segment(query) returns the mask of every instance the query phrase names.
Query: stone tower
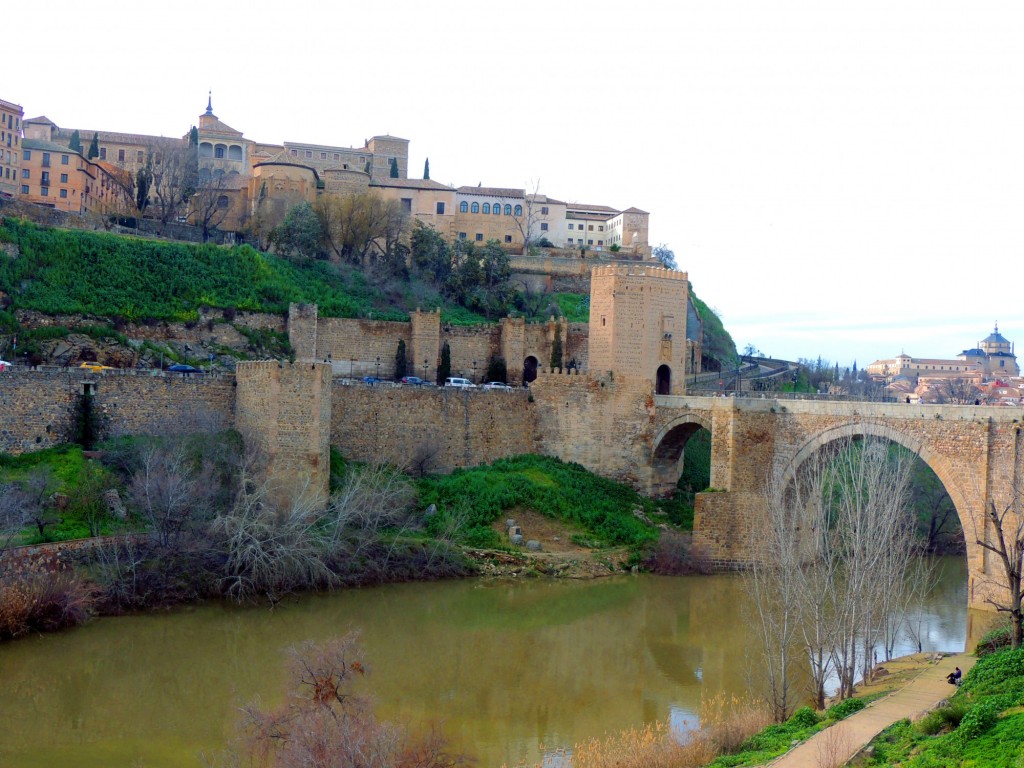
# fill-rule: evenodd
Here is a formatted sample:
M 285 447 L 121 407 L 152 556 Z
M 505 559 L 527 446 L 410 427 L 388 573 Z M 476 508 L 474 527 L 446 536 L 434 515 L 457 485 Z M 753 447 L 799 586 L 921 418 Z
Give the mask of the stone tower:
M 689 351 L 687 343 L 688 273 L 647 265 L 594 267 L 591 273 L 589 352 L 589 370 L 598 374 L 608 371 L 651 380 L 657 394 L 684 394 Z

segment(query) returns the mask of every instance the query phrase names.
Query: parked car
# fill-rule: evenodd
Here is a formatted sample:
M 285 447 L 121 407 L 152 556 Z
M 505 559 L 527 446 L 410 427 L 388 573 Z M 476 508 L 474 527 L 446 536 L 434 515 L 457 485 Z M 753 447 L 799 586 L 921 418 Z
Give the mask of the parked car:
M 422 378 L 415 376 L 406 376 L 401 378 L 400 383 L 408 385 L 421 386 L 427 384 Z
M 373 376 L 364 376 L 361 380 L 363 384 L 373 385 L 383 383 L 383 380 L 377 377 Z
M 447 387 L 464 389 L 475 388 L 475 386 L 469 379 L 458 377 L 447 377 L 444 386 Z
M 190 365 L 182 364 L 176 364 L 169 366 L 166 370 L 169 372 L 185 374 L 203 373 L 203 370 Z
M 488 382 L 485 384 L 481 385 L 481 388 L 491 390 L 512 391 L 513 387 L 502 382 L 492 381 L 494 382 Z
M 100 372 L 108 370 L 114 370 L 114 367 L 103 365 L 97 362 L 82 362 L 79 367 L 94 372 Z
M 0 372 L 5 371 L 13 365 L 10 362 L 0 359 Z

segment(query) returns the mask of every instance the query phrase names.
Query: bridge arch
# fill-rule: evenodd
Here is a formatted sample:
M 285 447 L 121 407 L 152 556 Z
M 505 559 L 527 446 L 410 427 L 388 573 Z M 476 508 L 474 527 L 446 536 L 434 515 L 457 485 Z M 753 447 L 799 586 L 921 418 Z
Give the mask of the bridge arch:
M 671 494 L 679 480 L 683 470 L 684 447 L 695 433 L 702 428 L 712 433 L 712 423 L 709 415 L 696 412 L 688 412 L 675 417 L 663 426 L 652 442 L 651 462 L 652 474 L 650 486 L 652 494 L 660 496 Z
M 877 437 L 898 444 L 916 454 L 935 474 L 948 494 L 955 508 L 970 551 L 972 545 L 968 533 L 976 524 L 971 512 L 971 502 L 958 480 L 948 459 L 934 450 L 927 439 L 907 433 L 889 426 L 868 421 L 854 421 L 817 432 L 808 438 L 796 451 L 782 469 L 782 480 L 786 485 L 793 480 L 799 467 L 819 450 L 840 439 L 862 437 Z

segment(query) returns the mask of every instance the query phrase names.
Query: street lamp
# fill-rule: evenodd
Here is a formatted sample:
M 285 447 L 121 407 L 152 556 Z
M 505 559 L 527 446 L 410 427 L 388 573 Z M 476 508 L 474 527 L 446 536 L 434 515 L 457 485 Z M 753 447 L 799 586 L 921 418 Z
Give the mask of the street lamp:
M 379 380 L 380 374 L 380 358 L 378 355 L 376 358 L 376 378 L 378 378 Z
M 423 378 L 424 382 L 426 380 L 428 364 L 428 359 L 425 359 L 423 365 Z

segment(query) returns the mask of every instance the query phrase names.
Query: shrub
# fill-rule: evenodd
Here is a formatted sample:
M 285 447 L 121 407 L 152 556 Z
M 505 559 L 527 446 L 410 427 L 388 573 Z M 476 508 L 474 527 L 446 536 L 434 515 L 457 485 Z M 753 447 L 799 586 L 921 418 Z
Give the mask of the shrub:
M 960 724 L 965 714 L 970 708 L 970 704 L 965 696 L 956 697 L 945 706 L 936 709 L 927 714 L 916 726 L 917 730 L 926 735 L 934 735 L 957 728 Z
M 949 744 L 956 750 L 962 750 L 967 743 L 976 738 L 994 725 L 1001 711 L 1014 703 L 1015 697 L 1011 695 L 999 695 L 986 698 L 970 708 L 964 716 L 958 727 L 953 733 Z
M 964 679 L 961 692 L 974 696 L 995 694 L 1015 691 L 1024 694 L 1024 648 L 1014 650 L 1006 650 L 981 657 Z
M 832 720 L 841 720 L 858 711 L 864 708 L 866 704 L 864 700 L 859 698 L 849 698 L 838 703 L 829 708 L 826 712 L 826 718 Z
M 987 655 L 1010 646 L 1011 642 L 1011 628 L 1010 623 L 1006 625 L 992 629 L 983 636 L 976 645 L 975 653 L 979 656 Z
M 642 559 L 643 566 L 652 573 L 664 575 L 681 575 L 710 573 L 712 569 L 709 557 L 698 547 L 694 547 L 690 536 L 669 531 L 662 533 L 657 541 L 647 550 Z
M 813 726 L 820 722 L 820 718 L 813 708 L 805 706 L 796 710 L 792 715 L 787 722 L 792 725 L 802 728 L 808 728 Z
M 88 587 L 82 579 L 54 559 L 10 566 L 0 571 L 0 639 L 14 638 L 30 632 L 51 631 L 84 623 L 90 616 L 93 601 Z

